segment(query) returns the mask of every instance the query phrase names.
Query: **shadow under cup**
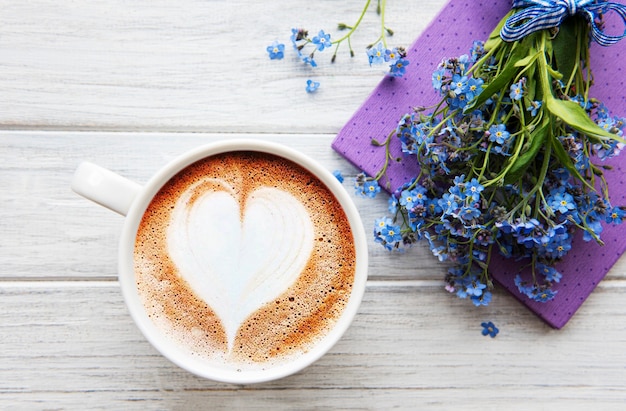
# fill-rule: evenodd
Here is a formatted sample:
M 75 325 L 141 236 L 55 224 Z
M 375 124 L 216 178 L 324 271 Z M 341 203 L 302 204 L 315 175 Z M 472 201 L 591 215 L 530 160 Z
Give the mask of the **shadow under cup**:
M 120 247 L 120 280 L 125 299 L 135 321 L 145 336 L 162 354 L 181 367 L 199 376 L 230 383 L 252 383 L 272 380 L 295 373 L 319 359 L 338 341 L 351 323 L 363 296 L 367 274 L 367 245 L 360 217 L 349 195 L 333 175 L 310 158 L 281 145 L 258 141 L 231 140 L 198 148 L 180 157 L 166 166 L 146 184 L 135 198 L 128 212 Z

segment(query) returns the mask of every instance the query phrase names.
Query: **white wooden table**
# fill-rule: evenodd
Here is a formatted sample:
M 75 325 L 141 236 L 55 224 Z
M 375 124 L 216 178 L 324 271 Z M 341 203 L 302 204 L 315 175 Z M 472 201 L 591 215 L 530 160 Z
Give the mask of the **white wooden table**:
M 362 307 L 344 338 L 321 360 L 294 376 L 264 384 L 239 387 L 200 379 L 183 371 L 164 359 L 144 340 L 126 310 L 116 277 L 117 242 L 124 219 L 73 194 L 68 187 L 74 169 L 80 160 L 91 160 L 139 182 L 146 181 L 167 160 L 199 144 L 241 136 L 281 142 L 316 158 L 330 170 L 342 170 L 348 191 L 357 171 L 330 148 L 332 139 L 381 78 L 381 70 L 368 67 L 363 49 L 378 36 L 378 22 L 372 9 L 352 41 L 358 57 L 350 60 L 344 47 L 333 66 L 328 62 L 331 52 L 317 55 L 321 66 L 314 70 L 297 63 L 288 43 L 293 25 L 336 33 L 333 26 L 341 20 L 350 24 L 357 18 L 363 1 L 150 0 L 0 1 L 0 409 L 124 409 L 508 409 L 626 409 L 626 259 L 622 258 L 566 327 L 559 331 L 550 329 L 502 290 L 496 290 L 490 306 L 477 309 L 443 291 L 444 268 L 421 243 L 405 255 L 391 255 L 371 242 L 370 278 Z M 396 32 L 390 43 L 408 46 L 443 6 L 444 0 L 388 1 L 387 22 Z M 355 198 L 368 233 L 374 219 L 386 213 L 386 197 L 371 200 Z M 287 44 L 288 54 L 283 61 L 270 61 L 264 48 L 277 38 Z M 495 339 L 482 336 L 480 322 L 491 320 L 502 330 Z M 322 82 L 314 95 L 303 91 L 308 77 Z

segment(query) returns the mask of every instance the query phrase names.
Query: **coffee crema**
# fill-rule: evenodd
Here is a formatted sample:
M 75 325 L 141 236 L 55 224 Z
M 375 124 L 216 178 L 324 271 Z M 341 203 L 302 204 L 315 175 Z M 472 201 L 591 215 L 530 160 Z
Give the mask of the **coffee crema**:
M 159 328 L 192 353 L 217 365 L 232 369 L 262 368 L 304 353 L 327 334 L 341 315 L 350 297 L 356 269 L 356 251 L 348 219 L 333 193 L 313 174 L 291 161 L 271 154 L 251 151 L 237 151 L 214 155 L 186 167 L 161 188 L 144 213 L 135 241 L 134 266 L 138 291 L 148 315 Z

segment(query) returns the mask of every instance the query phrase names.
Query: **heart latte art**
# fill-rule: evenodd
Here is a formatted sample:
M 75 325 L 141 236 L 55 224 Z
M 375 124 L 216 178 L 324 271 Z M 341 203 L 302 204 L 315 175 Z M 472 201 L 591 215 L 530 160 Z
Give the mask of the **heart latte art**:
M 239 198 L 235 189 L 222 180 L 207 179 L 193 185 L 185 191 L 176 204 L 168 232 L 167 247 L 175 266 L 199 296 L 211 306 L 221 320 L 230 345 L 244 320 L 265 304 L 279 296 L 296 281 L 304 269 L 313 248 L 313 226 L 306 209 L 290 194 L 274 187 L 262 187 L 251 192 L 247 198 Z
M 174 340 L 202 358 L 239 369 L 281 361 L 304 352 L 327 334 L 341 314 L 349 298 L 355 270 L 355 253 L 352 234 L 346 217 L 337 200 L 321 181 L 300 166 L 276 156 L 254 152 L 233 152 L 212 156 L 187 167 L 168 182 L 154 198 L 144 215 L 138 231 L 134 254 L 137 285 L 147 313 L 158 326 Z

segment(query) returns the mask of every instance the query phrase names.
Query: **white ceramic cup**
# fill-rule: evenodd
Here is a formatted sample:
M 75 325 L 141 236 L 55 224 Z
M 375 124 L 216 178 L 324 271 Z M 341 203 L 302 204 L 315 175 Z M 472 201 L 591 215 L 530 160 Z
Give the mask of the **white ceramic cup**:
M 319 359 L 340 339 L 351 323 L 358 309 L 365 289 L 368 261 L 366 237 L 359 214 L 350 196 L 336 178 L 320 164 L 299 152 L 282 145 L 263 141 L 233 139 L 201 146 L 178 157 L 158 171 L 146 184 L 142 186 L 97 165 L 86 162 L 80 164 L 75 173 L 72 183 L 72 189 L 79 194 L 126 217 L 119 247 L 119 280 L 125 301 L 136 324 L 147 339 L 160 353 L 183 369 L 199 376 L 218 381 L 239 384 L 255 383 L 273 380 L 296 373 Z M 303 167 L 318 178 L 332 192 L 344 211 L 351 227 L 356 255 L 356 268 L 350 297 L 342 313 L 331 330 L 315 343 L 312 348 L 291 360 L 264 369 L 242 370 L 229 370 L 200 361 L 165 334 L 148 316 L 138 292 L 133 265 L 135 239 L 139 224 L 152 199 L 169 180 L 184 168 L 202 159 L 221 153 L 238 151 L 253 151 L 272 154 L 289 160 Z

